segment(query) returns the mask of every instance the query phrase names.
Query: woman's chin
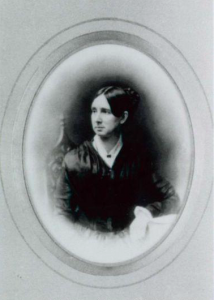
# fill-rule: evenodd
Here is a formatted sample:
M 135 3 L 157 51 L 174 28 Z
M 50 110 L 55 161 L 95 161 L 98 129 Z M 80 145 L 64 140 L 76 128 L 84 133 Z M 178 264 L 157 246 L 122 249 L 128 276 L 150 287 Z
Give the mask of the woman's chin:
M 101 132 L 95 134 L 98 134 L 96 135 L 104 139 L 109 137 L 107 136 L 109 135 L 107 135 L 103 133 L 99 133 Z
M 107 137 L 108 135 L 104 132 L 101 130 L 97 130 L 95 131 L 96 135 L 97 135 L 101 137 Z

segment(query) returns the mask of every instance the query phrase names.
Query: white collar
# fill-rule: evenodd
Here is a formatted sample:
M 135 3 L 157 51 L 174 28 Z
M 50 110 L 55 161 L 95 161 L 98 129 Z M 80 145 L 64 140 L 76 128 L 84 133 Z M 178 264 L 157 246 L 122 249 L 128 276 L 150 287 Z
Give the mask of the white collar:
M 102 143 L 99 136 L 95 135 L 92 143 L 94 147 L 98 153 L 110 168 L 112 167 L 116 158 L 120 151 L 123 146 L 122 136 L 120 134 L 120 136 L 117 142 L 110 152 L 108 154 Z

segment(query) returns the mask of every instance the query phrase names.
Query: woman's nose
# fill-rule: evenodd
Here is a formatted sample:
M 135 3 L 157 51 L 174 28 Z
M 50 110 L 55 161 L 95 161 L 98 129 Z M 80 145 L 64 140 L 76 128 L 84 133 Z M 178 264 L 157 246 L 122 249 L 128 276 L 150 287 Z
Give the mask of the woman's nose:
M 97 113 L 96 116 L 96 122 L 102 122 L 102 118 L 100 113 Z

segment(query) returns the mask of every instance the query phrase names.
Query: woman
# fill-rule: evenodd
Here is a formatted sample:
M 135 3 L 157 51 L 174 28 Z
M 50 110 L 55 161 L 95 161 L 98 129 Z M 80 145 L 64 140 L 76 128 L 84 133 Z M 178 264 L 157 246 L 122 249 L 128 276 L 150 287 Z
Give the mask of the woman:
M 120 87 L 112 86 L 103 88 L 98 92 L 93 101 L 91 107 L 91 121 L 93 130 L 95 135 L 92 141 L 87 141 L 74 149 L 67 153 L 64 159 L 65 179 L 65 184 L 61 193 L 61 199 L 63 203 L 63 210 L 72 220 L 90 228 L 101 231 L 114 232 L 120 231 L 131 225 L 131 228 L 140 221 L 141 227 L 143 231 L 151 218 L 154 217 L 177 212 L 179 200 L 170 183 L 165 180 L 156 174 L 152 168 L 152 165 L 146 150 L 136 144 L 126 141 L 123 135 L 123 127 L 128 121 L 134 112 L 140 99 L 138 94 L 129 88 L 125 89 Z

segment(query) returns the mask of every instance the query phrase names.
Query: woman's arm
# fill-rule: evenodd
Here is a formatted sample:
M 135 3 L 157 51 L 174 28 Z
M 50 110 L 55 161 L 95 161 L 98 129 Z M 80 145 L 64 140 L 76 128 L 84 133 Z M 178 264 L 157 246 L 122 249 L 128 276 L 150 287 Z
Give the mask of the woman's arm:
M 180 201 L 178 196 L 170 182 L 158 174 L 157 173 L 153 173 L 151 177 L 151 184 L 149 188 L 151 195 L 149 196 L 153 198 L 152 200 L 150 197 L 150 204 L 149 204 L 145 207 L 151 212 L 152 216 L 156 217 L 158 216 L 178 213 L 180 206 Z
M 56 207 L 58 210 L 60 214 L 66 214 L 71 212 L 70 204 L 72 196 L 72 190 L 69 181 L 66 169 L 65 170 L 65 166 L 63 166 L 63 169 L 57 181 L 55 195 L 54 193 L 54 197 L 56 200 Z
M 179 198 L 171 184 L 165 179 L 156 173 L 151 176 L 151 180 L 147 180 L 147 186 L 146 190 L 147 199 L 150 203 L 145 206 L 145 202 L 141 202 L 135 207 L 134 212 L 135 217 L 133 221 L 130 226 L 130 234 L 131 238 L 136 239 L 141 239 L 145 238 L 148 227 L 149 222 L 151 221 L 153 217 L 157 217 L 169 214 L 173 214 L 178 213 L 180 207 L 180 203 Z

